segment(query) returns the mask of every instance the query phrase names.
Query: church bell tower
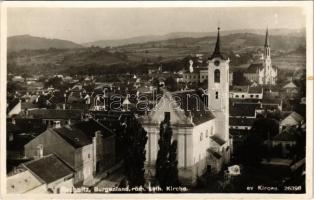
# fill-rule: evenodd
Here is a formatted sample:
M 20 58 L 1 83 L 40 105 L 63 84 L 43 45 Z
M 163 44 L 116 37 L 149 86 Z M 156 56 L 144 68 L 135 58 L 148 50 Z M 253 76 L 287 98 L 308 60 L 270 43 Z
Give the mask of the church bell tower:
M 215 130 L 214 135 L 227 142 L 229 141 L 229 64 L 230 60 L 225 56 L 221 53 L 220 46 L 220 29 L 218 26 L 218 31 L 217 38 L 214 51 L 209 59 L 208 70 L 208 106 L 210 110 L 214 113 L 215 117 Z

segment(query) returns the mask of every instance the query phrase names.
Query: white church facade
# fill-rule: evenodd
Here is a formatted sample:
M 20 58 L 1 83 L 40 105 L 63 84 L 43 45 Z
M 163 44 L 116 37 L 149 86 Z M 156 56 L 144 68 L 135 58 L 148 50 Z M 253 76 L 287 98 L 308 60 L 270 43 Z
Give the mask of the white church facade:
M 249 81 L 254 82 L 260 85 L 276 85 L 278 72 L 278 68 L 272 65 L 271 58 L 271 51 L 269 39 L 268 29 L 267 28 L 266 35 L 264 48 L 264 52 L 261 59 L 261 62 L 252 63 L 247 69 L 244 75 Z
M 230 159 L 229 124 L 229 61 L 220 51 L 220 36 L 218 27 L 218 34 L 215 49 L 212 55 L 209 59 L 208 70 L 208 103 L 204 102 L 201 97 L 196 91 L 192 90 L 173 92 L 164 91 L 163 95 L 153 110 L 146 116 L 142 123 L 144 128 L 148 134 L 148 140 L 146 146 L 146 173 L 153 177 L 155 174 L 155 166 L 159 145 L 158 146 L 160 124 L 167 115 L 170 120 L 173 133 L 172 139 L 178 141 L 177 152 L 177 156 L 180 181 L 184 184 L 195 184 L 198 177 L 202 175 L 207 171 L 213 173 L 217 173 L 222 170 L 223 165 L 228 163 Z

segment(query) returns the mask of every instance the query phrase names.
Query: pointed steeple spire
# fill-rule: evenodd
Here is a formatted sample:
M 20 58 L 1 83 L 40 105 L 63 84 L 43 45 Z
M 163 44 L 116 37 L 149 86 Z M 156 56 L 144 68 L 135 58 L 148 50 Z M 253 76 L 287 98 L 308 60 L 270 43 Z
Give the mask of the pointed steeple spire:
M 220 26 L 219 28 L 218 26 L 217 31 L 218 29 L 217 38 L 214 51 L 210 58 L 211 59 L 216 57 L 220 57 L 220 58 L 224 59 L 224 56 L 221 54 L 220 49 Z
M 216 55 L 220 54 L 220 27 L 218 27 L 218 31 L 216 43 L 214 53 L 212 54 L 218 54 Z
M 268 31 L 268 27 L 267 27 L 265 40 L 265 44 L 264 47 L 269 47 L 269 38 Z

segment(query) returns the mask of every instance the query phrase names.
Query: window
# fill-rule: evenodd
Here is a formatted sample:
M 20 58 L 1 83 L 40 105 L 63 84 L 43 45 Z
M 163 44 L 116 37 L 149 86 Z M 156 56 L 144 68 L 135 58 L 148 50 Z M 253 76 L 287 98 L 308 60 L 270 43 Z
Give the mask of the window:
M 218 99 L 218 92 L 215 93 L 215 98 Z
M 217 68 L 214 72 L 214 82 L 216 83 L 220 83 L 220 70 L 218 69 Z
M 242 98 L 244 98 L 244 95 L 242 95 Z
M 211 135 L 213 135 L 213 125 L 211 128 Z
M 208 130 L 206 130 L 206 139 L 208 136 Z
M 88 154 L 88 158 L 90 158 L 90 154 Z
M 253 96 L 255 95 L 250 95 L 251 98 L 255 97 Z
M 170 121 L 170 112 L 164 112 L 164 119 L 166 122 Z
M 256 98 L 259 98 L 259 95 L 256 95 Z
M 200 141 L 204 140 L 203 139 L 203 132 L 201 132 L 200 135 Z

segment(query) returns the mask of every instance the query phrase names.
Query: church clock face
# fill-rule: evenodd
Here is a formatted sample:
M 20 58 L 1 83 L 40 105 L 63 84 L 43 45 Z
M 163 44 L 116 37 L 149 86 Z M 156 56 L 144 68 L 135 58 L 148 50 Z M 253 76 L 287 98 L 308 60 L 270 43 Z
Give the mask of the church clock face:
M 214 63 L 215 66 L 219 66 L 220 62 L 219 60 L 215 60 Z

